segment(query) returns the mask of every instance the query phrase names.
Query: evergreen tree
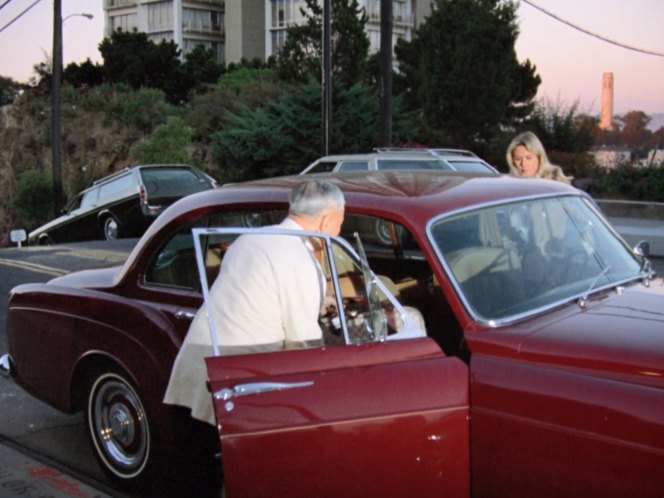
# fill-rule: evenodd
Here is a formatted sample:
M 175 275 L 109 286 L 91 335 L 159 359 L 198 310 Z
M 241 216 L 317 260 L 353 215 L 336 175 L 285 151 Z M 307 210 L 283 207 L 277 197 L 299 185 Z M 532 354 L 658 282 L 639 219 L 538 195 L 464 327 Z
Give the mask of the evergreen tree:
M 89 58 L 81 64 L 73 63 L 68 64 L 64 70 L 63 75 L 63 79 L 65 83 L 76 87 L 88 86 L 89 87 L 101 85 L 104 81 L 104 72 L 103 68 L 100 64 L 94 63 Z
M 331 0 L 331 62 L 333 75 L 347 87 L 359 81 L 364 76 L 369 46 L 369 40 L 364 28 L 368 18 L 356 0 Z M 322 63 L 322 30 L 323 14 L 322 3 L 315 0 L 306 0 L 306 8 L 300 10 L 306 20 L 305 24 L 288 27 L 287 38 L 277 56 L 276 62 L 280 77 L 288 81 L 295 81 L 303 83 L 310 79 L 320 79 Z
M 134 31 L 130 32 L 117 30 L 112 33 L 111 38 L 105 38 L 98 46 L 103 59 L 104 78 L 107 83 L 125 83 L 136 89 L 147 87 L 164 90 L 169 103 L 179 103 L 185 101 L 190 89 L 190 83 L 184 75 L 184 70 L 179 59 L 179 50 L 174 42 L 162 40 L 158 45 L 149 40 L 146 33 Z
M 540 79 L 530 61 L 520 64 L 516 57 L 514 46 L 518 33 L 516 22 L 516 5 L 513 1 L 490 0 L 441 0 L 436 10 L 421 24 L 412 41 L 399 40 L 395 50 L 401 74 L 394 87 L 405 90 L 410 107 L 421 109 L 426 126 L 438 132 L 440 139 L 449 142 L 435 144 L 472 147 L 479 142 L 485 142 L 494 138 L 502 126 L 510 125 L 527 115 L 532 110 L 532 100 L 536 94 Z
M 197 45 L 193 50 L 185 55 L 185 61 L 183 65 L 184 76 L 188 82 L 187 86 L 200 94 L 209 85 L 216 84 L 219 78 L 223 73 L 225 69 L 223 65 L 217 62 L 213 50 L 202 45 Z
M 227 116 L 224 128 L 212 135 L 213 154 L 220 168 L 217 178 L 223 182 L 245 180 L 299 172 L 321 154 L 320 82 L 311 80 L 276 99 L 256 108 L 243 107 L 239 113 Z M 378 98 L 375 88 L 361 83 L 345 88 L 338 82 L 333 89 L 333 107 L 335 111 L 331 136 L 331 151 L 351 153 L 370 151 L 378 141 Z M 394 136 L 397 141 L 408 141 L 415 128 L 410 114 L 402 111 L 401 101 L 397 98 L 394 103 Z

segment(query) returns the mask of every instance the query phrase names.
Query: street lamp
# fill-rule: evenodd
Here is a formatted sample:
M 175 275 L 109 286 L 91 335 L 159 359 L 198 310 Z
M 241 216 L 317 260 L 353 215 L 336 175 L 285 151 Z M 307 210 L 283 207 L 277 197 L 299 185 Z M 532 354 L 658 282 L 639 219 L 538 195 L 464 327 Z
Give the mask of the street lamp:
M 62 23 L 63 23 L 68 19 L 72 17 L 79 16 L 84 17 L 90 20 L 91 20 L 94 18 L 93 14 L 87 13 L 73 13 L 75 14 L 71 14 L 63 18 Z
M 59 211 L 63 201 L 62 176 L 62 157 L 61 150 L 62 146 L 61 137 L 61 117 L 60 112 L 61 108 L 60 97 L 63 59 L 62 52 L 62 27 L 65 20 L 75 16 L 81 16 L 90 19 L 94 18 L 92 14 L 84 13 L 70 14 L 63 19 L 61 11 L 61 0 L 54 0 L 54 14 L 52 76 L 52 161 L 54 213 L 57 218 Z

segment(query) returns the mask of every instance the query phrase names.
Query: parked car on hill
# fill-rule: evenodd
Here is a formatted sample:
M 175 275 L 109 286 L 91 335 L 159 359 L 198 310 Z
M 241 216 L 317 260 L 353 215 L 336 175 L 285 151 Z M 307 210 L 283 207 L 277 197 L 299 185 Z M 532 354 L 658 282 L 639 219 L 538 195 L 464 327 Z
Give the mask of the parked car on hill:
M 252 354 L 211 356 L 205 360 L 217 418 L 227 497 L 450 496 L 503 497 L 614 496 L 662 497 L 664 488 L 664 284 L 652 273 L 648 260 L 625 244 L 585 193 L 557 181 L 421 170 L 363 172 L 321 175 L 340 186 L 347 200 L 343 239 L 320 235 L 329 248 L 323 261 L 338 308 L 338 317 L 321 317 L 326 347 Z M 173 423 L 173 407 L 161 403 L 173 362 L 194 315 L 204 301 L 201 290 L 216 278 L 224 252 L 237 233 L 274 224 L 287 214 L 289 193 L 303 178 L 299 175 L 231 185 L 189 196 L 173 204 L 149 227 L 123 266 L 71 273 L 44 283 L 14 287 L 8 298 L 7 329 L 8 353 L 2 359 L 3 371 L 36 397 L 67 413 L 83 410 L 94 453 L 107 475 L 124 484 L 164 482 L 163 464 L 196 445 L 177 445 L 179 425 Z
M 493 174 L 499 174 L 496 169 L 470 151 L 458 149 L 420 149 L 398 148 L 382 148 L 370 153 L 362 154 L 344 154 L 324 156 L 318 159 L 305 168 L 300 174 L 359 171 L 419 169 L 459 171 Z
M 176 164 L 152 164 L 150 165 L 139 165 L 121 170 L 96 181 L 88 188 L 77 194 L 68 204 L 61 216 L 30 232 L 28 238 L 28 243 L 41 245 L 65 242 L 101 239 L 113 240 L 120 237 L 139 237 L 152 221 L 169 205 L 186 195 L 215 187 L 217 182 L 204 172 L 192 166 Z

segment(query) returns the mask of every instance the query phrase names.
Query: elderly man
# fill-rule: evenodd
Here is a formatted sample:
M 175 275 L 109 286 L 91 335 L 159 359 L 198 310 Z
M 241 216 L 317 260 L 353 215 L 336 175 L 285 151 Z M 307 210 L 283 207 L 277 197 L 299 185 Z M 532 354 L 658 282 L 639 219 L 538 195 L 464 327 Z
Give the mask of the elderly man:
M 210 290 L 211 310 L 221 354 L 236 354 L 322 345 L 322 331 L 317 323 L 324 299 L 325 281 L 313 251 L 312 241 L 289 235 L 268 235 L 252 234 L 240 236 L 230 247 L 223 258 L 219 275 Z M 212 354 L 209 326 L 203 306 L 194 319 L 176 359 L 163 402 L 190 408 L 192 417 L 215 425 L 215 420 L 210 394 L 206 389 L 206 373 L 203 358 Z M 344 194 L 331 182 L 310 179 L 295 187 L 291 194 L 289 215 L 278 227 L 296 230 L 318 231 L 333 235 L 339 235 L 344 216 Z

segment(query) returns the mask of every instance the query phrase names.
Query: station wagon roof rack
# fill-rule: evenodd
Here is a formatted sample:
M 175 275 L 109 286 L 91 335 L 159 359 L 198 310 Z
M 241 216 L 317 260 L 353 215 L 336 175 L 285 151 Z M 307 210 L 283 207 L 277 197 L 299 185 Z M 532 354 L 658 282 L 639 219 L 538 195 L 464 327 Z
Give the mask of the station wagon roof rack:
M 120 170 L 93 182 L 93 186 L 101 184 L 111 180 L 117 177 L 127 173 L 131 169 L 128 167 L 123 168 L 125 169 Z
M 437 155 L 451 155 L 469 157 L 479 157 L 470 150 L 449 148 L 429 148 L 407 147 L 378 147 L 373 150 L 379 152 L 426 152 Z

